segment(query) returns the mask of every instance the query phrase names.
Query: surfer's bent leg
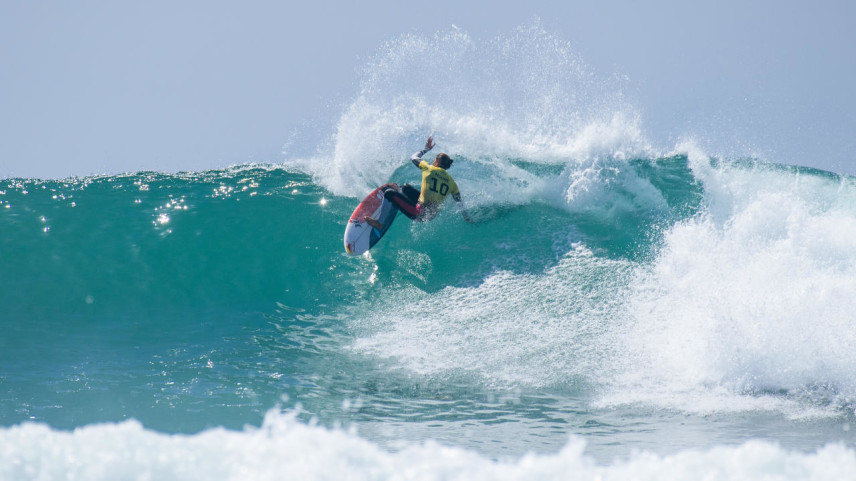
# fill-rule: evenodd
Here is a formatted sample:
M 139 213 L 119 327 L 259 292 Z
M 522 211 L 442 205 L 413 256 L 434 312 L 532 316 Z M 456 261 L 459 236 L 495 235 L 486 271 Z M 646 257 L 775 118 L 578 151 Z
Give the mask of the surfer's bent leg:
M 387 190 L 384 195 L 386 199 L 390 201 L 398 210 L 411 219 L 415 219 L 419 217 L 421 213 L 420 206 L 409 197 L 403 193 L 393 190 Z M 411 186 L 410 189 L 415 190 Z M 410 187 L 406 185 L 403 187 Z
M 420 190 L 415 188 L 409 184 L 403 184 L 401 188 L 401 192 L 408 198 L 413 205 L 417 205 L 420 194 Z

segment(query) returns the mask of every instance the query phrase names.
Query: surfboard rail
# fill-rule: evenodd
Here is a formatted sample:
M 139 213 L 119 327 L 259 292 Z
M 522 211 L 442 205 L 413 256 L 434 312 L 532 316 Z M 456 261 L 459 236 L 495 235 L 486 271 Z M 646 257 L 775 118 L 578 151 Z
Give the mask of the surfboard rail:
M 346 253 L 352 256 L 361 255 L 373 247 L 383 236 L 392 224 L 399 210 L 384 198 L 384 191 L 390 185 L 384 185 L 375 189 L 364 198 L 356 208 L 348 220 L 344 235 L 344 245 Z M 364 221 L 366 216 L 372 217 L 383 225 L 383 229 L 376 229 Z

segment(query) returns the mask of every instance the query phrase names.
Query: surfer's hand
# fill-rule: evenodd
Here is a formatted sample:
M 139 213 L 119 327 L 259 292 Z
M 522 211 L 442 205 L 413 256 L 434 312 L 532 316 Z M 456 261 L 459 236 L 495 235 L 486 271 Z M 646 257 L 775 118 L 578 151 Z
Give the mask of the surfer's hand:
M 433 142 L 433 136 L 429 136 L 429 137 L 426 142 L 425 146 L 425 150 L 431 150 L 435 145 Z

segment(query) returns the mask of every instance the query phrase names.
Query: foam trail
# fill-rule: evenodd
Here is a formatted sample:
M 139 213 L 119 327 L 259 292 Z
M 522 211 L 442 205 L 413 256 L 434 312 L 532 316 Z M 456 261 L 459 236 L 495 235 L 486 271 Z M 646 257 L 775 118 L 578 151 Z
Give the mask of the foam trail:
M 503 387 L 565 385 L 575 376 L 586 378 L 603 368 L 615 354 L 611 349 L 610 327 L 621 298 L 609 294 L 627 287 L 629 263 L 596 258 L 588 249 L 579 246 L 564 257 L 557 266 L 540 275 L 499 272 L 489 277 L 480 286 L 460 288 L 450 287 L 432 296 L 408 291 L 386 300 L 396 309 L 387 309 L 354 325 L 368 332 L 354 343 L 354 349 L 380 357 L 395 358 L 399 364 L 425 376 L 442 377 L 471 373 L 488 383 Z M 421 315 L 430 310 L 434 316 Z

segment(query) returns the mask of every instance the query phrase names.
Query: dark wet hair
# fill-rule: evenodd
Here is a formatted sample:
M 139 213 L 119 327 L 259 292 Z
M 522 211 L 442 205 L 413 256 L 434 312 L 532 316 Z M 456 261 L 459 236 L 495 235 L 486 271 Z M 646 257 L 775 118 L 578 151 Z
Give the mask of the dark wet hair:
M 452 164 L 453 160 L 450 156 L 445 153 L 440 153 L 435 157 L 435 161 L 439 161 L 440 162 L 440 166 L 445 169 L 449 168 Z

